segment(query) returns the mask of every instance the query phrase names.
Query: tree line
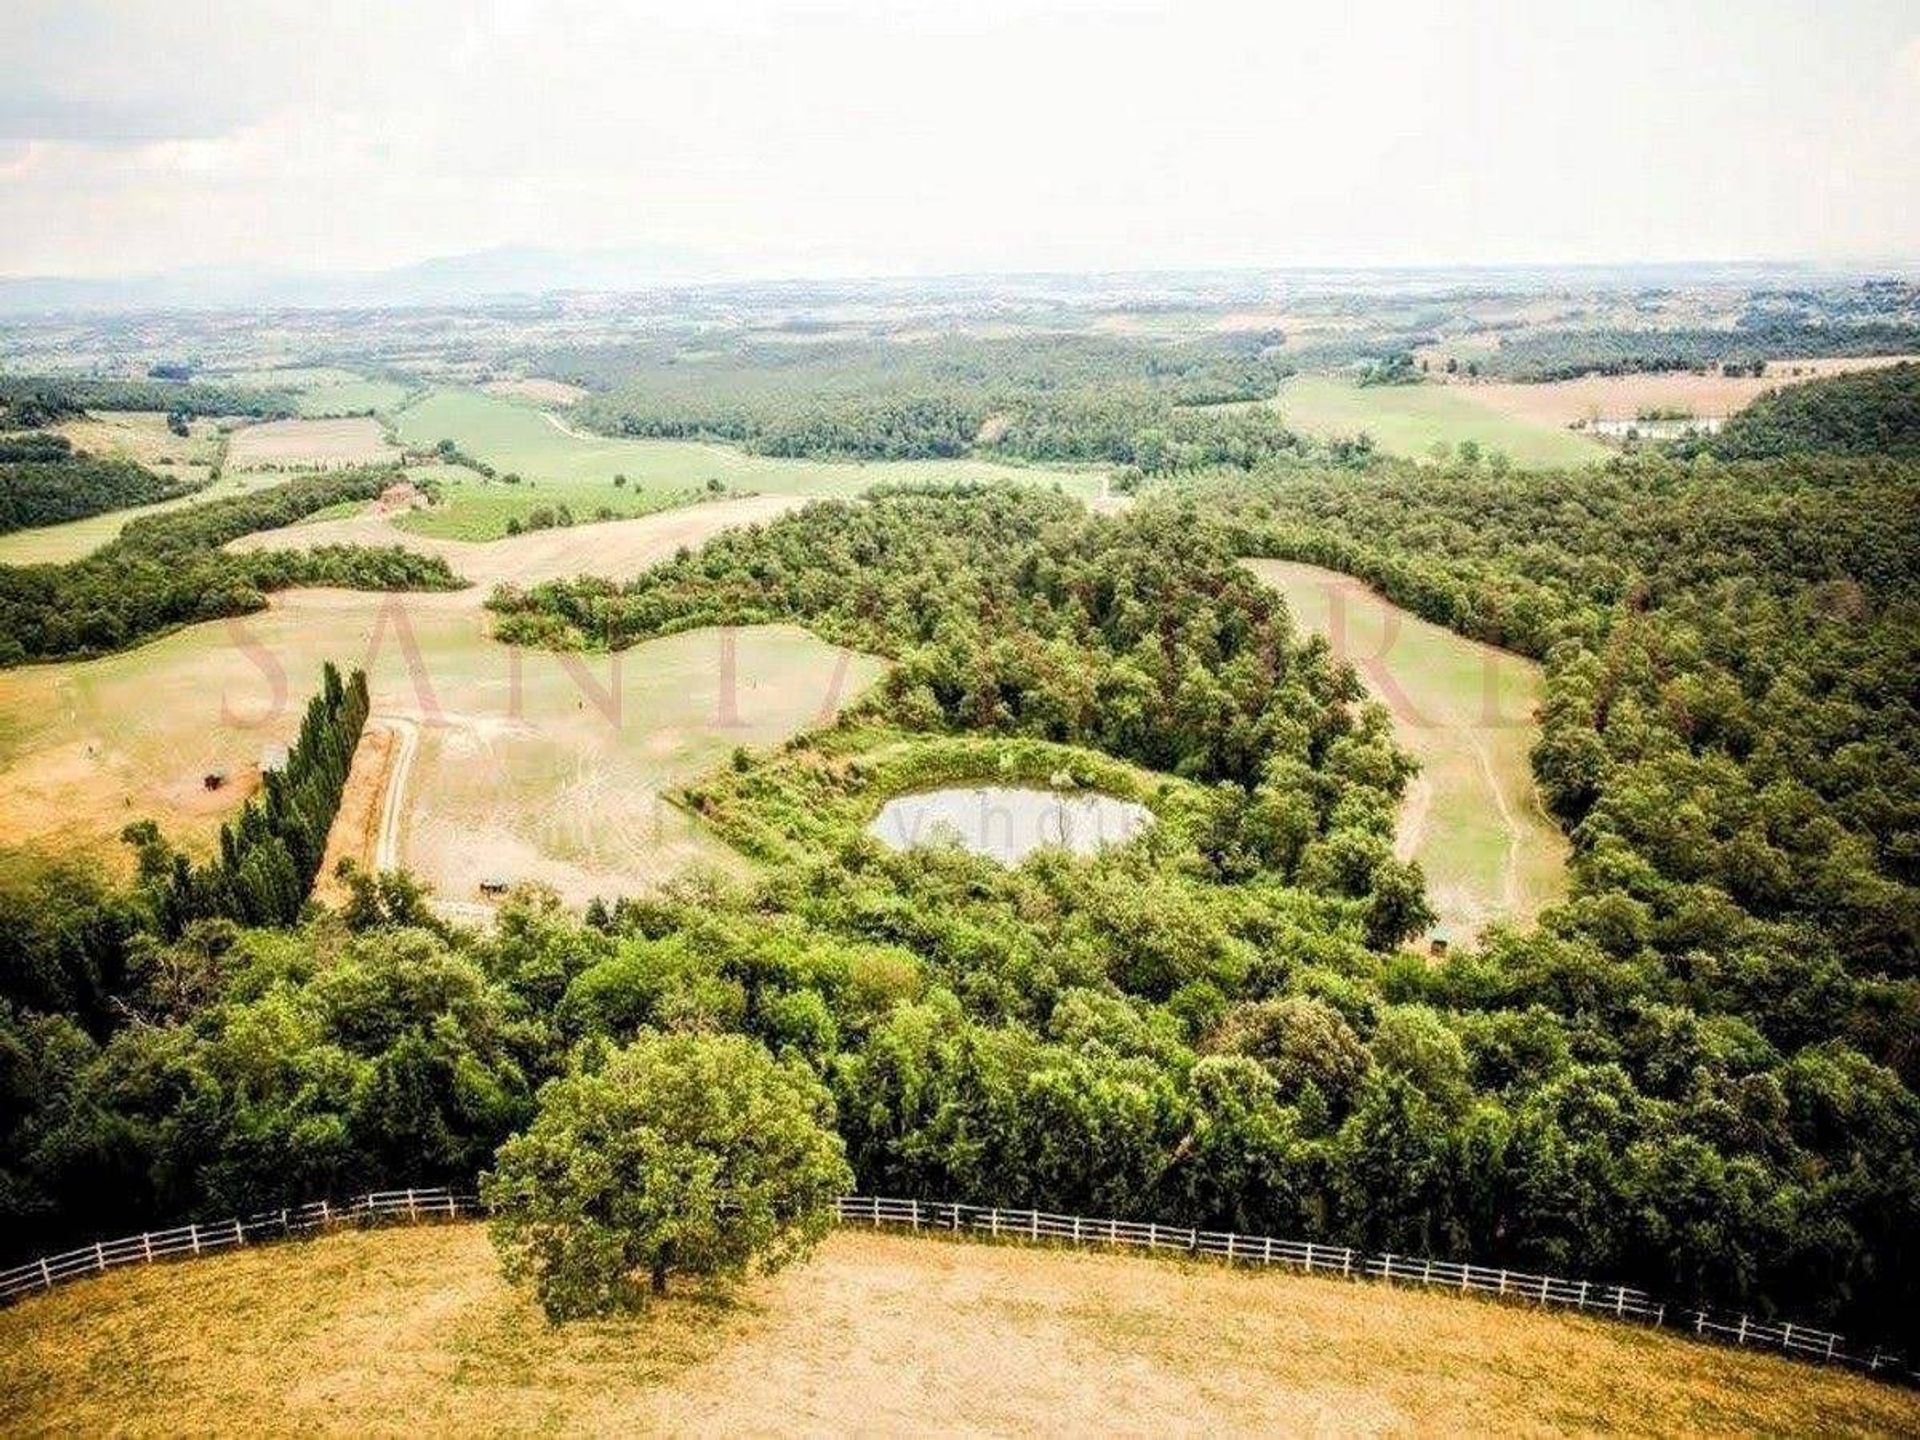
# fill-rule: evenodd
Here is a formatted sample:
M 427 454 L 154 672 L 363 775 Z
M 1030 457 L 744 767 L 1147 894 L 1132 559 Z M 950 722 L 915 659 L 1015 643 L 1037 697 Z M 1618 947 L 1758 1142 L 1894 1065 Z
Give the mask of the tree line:
M 312 698 L 284 766 L 263 772 L 261 793 L 246 802 L 236 820 L 221 825 L 217 857 L 196 867 L 185 854 L 171 847 L 150 820 L 130 826 L 122 837 L 138 851 L 141 885 L 147 890 L 157 934 L 174 940 L 195 920 L 221 917 L 252 926 L 287 926 L 296 923 L 317 875 L 370 704 L 365 671 L 356 669 L 345 683 L 331 661 L 324 665 L 322 690 Z
M 540 369 L 599 387 L 573 411 L 580 423 L 614 434 L 725 440 L 764 453 L 784 456 L 889 460 L 988 455 L 1041 462 L 1131 465 L 1152 473 L 1207 464 L 1242 464 L 1301 445 L 1268 408 L 1213 409 L 1270 398 L 1293 365 L 1278 358 L 1279 337 L 1271 333 L 1203 337 L 1176 346 L 1085 334 L 983 339 L 955 335 L 909 344 L 890 339 L 824 340 L 804 347 L 748 339 L 716 353 L 685 354 L 674 342 L 558 351 L 535 357 Z
M 1775 459 L 1796 454 L 1835 454 L 1920 459 L 1920 363 L 1906 363 L 1831 376 L 1770 391 L 1728 419 L 1718 433 L 1691 437 L 1673 446 L 1677 455 L 1708 454 L 1723 460 Z
M 381 590 L 447 590 L 462 585 L 443 560 L 392 547 L 327 546 L 310 549 L 230 553 L 221 547 L 240 536 L 289 524 L 337 503 L 375 498 L 394 478 L 394 470 L 368 469 L 302 476 L 279 486 L 131 520 L 113 541 L 90 555 L 64 565 L 0 567 L 0 667 L 29 661 L 90 656 L 125 648 L 181 624 L 248 613 L 265 607 L 266 593 L 302 584 Z
M 35 435 L 30 438 L 0 434 L 0 533 L 61 523 L 192 494 L 201 485 L 191 480 L 161 475 L 130 461 L 116 458 L 95 458 L 73 454 L 63 437 Z M 60 442 L 56 445 L 40 445 L 40 440 Z
M 297 400 L 290 392 L 166 380 L 64 376 L 0 375 L 0 428 L 19 429 L 40 428 L 93 411 L 157 411 L 197 417 L 244 416 L 259 419 L 283 418 L 297 413 Z

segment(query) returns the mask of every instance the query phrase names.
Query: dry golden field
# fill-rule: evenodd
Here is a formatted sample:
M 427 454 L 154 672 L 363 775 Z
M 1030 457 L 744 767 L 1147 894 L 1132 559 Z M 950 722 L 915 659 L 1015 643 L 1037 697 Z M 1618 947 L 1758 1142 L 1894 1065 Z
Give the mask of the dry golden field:
M 369 417 L 330 419 L 296 419 L 241 426 L 233 432 L 228 453 L 228 468 L 237 471 L 268 468 L 320 468 L 396 461 L 401 451 L 388 443 L 378 422 Z
M 1503 417 L 1561 426 L 1594 419 L 1635 419 L 1651 412 L 1684 411 L 1691 418 L 1725 417 L 1742 409 L 1764 392 L 1817 377 L 1891 365 L 1906 357 L 1868 357 L 1772 361 L 1763 377 L 1727 377 L 1716 372 L 1702 375 L 1683 372 L 1596 376 L 1540 384 L 1455 382 L 1448 388 Z
M 1911 1434 L 1920 1428 L 1920 1395 L 1856 1376 L 1610 1323 L 1437 1294 L 1164 1260 L 839 1231 L 811 1261 L 723 1300 L 678 1293 L 637 1317 L 554 1328 L 501 1280 L 482 1227 L 456 1225 L 333 1236 L 88 1280 L 0 1313 L 0 1433 L 81 1435 L 272 1434 L 1228 1434 L 1399 1435 L 1614 1433 L 1630 1435 Z

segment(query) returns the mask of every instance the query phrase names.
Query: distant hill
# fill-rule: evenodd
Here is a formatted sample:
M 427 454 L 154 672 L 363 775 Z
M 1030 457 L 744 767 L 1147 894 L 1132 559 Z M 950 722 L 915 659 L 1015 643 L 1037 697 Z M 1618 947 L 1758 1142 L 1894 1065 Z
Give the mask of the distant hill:
M 1719 433 L 1694 445 L 1725 459 L 1764 459 L 1804 453 L 1817 453 L 1920 458 L 1920 363 L 1908 363 L 1826 377 L 1764 394 L 1728 421 Z
M 184 270 L 114 278 L 40 277 L 0 278 L 0 314 L 22 315 L 68 311 L 115 311 L 302 308 L 338 309 L 457 305 L 568 292 L 625 290 L 703 278 L 711 266 L 693 253 L 666 247 L 595 251 L 567 251 L 530 247 L 502 247 L 375 271 L 318 273 L 243 266 Z

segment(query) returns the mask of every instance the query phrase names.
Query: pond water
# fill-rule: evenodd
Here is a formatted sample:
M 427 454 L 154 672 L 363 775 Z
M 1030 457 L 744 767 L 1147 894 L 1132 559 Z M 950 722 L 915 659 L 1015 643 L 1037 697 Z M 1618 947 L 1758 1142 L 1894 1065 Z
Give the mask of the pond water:
M 1063 846 L 1077 855 L 1089 855 L 1109 846 L 1126 843 L 1154 822 L 1150 810 L 1139 804 L 1099 794 L 1064 794 L 1040 789 L 989 786 L 945 789 L 896 797 L 885 804 L 868 831 L 892 848 L 903 850 L 926 844 L 956 843 L 969 852 L 1012 865 L 1044 846 Z

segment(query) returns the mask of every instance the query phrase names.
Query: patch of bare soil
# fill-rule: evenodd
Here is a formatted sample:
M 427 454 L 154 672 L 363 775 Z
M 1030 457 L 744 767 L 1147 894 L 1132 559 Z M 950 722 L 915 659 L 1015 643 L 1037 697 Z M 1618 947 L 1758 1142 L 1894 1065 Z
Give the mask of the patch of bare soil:
M 581 387 L 555 380 L 537 377 L 523 377 L 490 381 L 481 387 L 486 392 L 506 397 L 528 399 L 544 404 L 571 405 L 589 393 Z
M 372 871 L 388 779 L 395 752 L 395 731 L 371 720 L 363 732 L 354 754 L 340 806 L 328 837 L 328 842 L 314 890 L 316 900 L 335 907 L 345 899 L 345 890 L 334 873 L 341 859 L 350 858 L 364 871 Z

